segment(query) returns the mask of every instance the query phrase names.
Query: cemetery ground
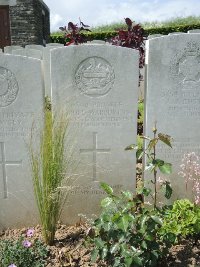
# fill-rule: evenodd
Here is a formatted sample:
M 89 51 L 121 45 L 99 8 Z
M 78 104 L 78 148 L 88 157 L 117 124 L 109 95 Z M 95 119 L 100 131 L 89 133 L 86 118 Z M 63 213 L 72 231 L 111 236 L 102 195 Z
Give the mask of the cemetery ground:
M 76 267 L 112 267 L 105 262 L 97 259 L 95 262 L 91 262 L 92 252 L 95 247 L 87 241 L 89 236 L 93 234 L 91 230 L 92 229 L 91 220 L 87 220 L 87 218 L 80 217 L 80 220 L 75 224 L 70 226 L 58 222 L 54 241 L 53 245 L 46 245 L 43 237 L 41 225 L 31 226 L 27 228 L 15 229 L 8 229 L 0 232 L 0 242 L 7 240 L 14 242 L 18 240 L 25 241 L 27 242 L 27 250 L 30 248 L 27 240 L 30 240 L 32 245 L 37 240 L 41 241 L 47 251 L 47 255 L 44 259 L 43 264 L 37 266 L 52 267 L 63 267 L 67 266 Z M 191 267 L 200 266 L 200 241 L 187 235 L 187 238 L 183 238 L 179 243 L 170 248 L 166 256 L 157 263 L 156 267 Z M 142 167 L 142 163 L 140 159 L 137 163 L 137 184 L 139 187 L 141 183 Z M 140 105 L 138 120 L 138 134 L 142 134 L 143 126 L 141 122 L 142 112 L 143 109 Z M 22 265 L 16 265 L 12 264 L 8 267 L 19 267 Z M 32 234 L 28 236 L 28 231 Z M 132 265 L 136 267 L 137 265 Z
M 62 267 L 66 266 L 77 267 L 105 267 L 109 266 L 102 262 L 91 263 L 91 250 L 94 249 L 90 246 L 85 245 L 85 241 L 87 237 L 90 226 L 89 224 L 80 221 L 76 225 L 70 226 L 59 224 L 56 232 L 54 245 L 50 246 L 47 246 L 48 252 L 48 256 L 45 260 L 44 267 Z M 179 244 L 172 247 L 169 252 L 168 256 L 161 262 L 156 267 L 162 266 L 181 267 L 185 267 L 200 266 L 200 242 L 195 243 L 194 239 L 188 237 Z M 25 238 L 27 230 L 25 227 L 21 229 L 8 229 L 0 233 L 0 239 L 1 241 L 5 239 L 17 240 L 21 235 Z M 38 238 L 42 240 L 42 236 L 40 224 L 34 228 L 34 238 Z

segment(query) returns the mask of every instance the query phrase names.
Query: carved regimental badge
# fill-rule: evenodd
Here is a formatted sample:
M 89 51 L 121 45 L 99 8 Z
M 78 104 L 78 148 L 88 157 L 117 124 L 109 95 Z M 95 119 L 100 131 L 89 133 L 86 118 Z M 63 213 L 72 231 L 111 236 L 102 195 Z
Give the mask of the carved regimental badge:
M 75 76 L 75 83 L 79 90 L 84 94 L 88 96 L 95 97 L 103 96 L 109 92 L 113 86 L 115 76 L 114 71 L 112 67 L 105 59 L 98 57 L 91 57 L 81 62 L 76 71 Z
M 196 42 L 189 42 L 185 48 L 186 49 L 184 49 L 177 53 L 171 61 L 171 66 L 170 70 L 172 78 L 176 79 L 178 82 L 183 84 L 183 89 L 187 89 L 188 85 L 193 86 L 194 86 L 200 82 L 200 48 Z
M 11 104 L 16 99 L 19 89 L 17 81 L 13 73 L 9 70 L 5 68 L 1 67 L 0 68 L 0 107 L 5 107 Z

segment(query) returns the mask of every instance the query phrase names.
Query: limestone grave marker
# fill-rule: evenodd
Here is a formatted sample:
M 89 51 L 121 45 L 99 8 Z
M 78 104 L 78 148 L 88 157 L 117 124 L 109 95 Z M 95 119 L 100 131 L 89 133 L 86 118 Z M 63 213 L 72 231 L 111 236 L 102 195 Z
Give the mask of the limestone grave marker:
M 93 214 L 97 214 L 99 210 L 99 200 L 106 195 L 100 188 L 99 183 L 104 181 L 113 186 L 115 190 L 119 192 L 123 189 L 135 190 L 135 157 L 134 153 L 129 153 L 124 150 L 128 145 L 136 142 L 137 116 L 138 86 L 139 69 L 138 64 L 138 52 L 131 49 L 111 46 L 99 45 L 84 46 L 74 46 L 56 49 L 51 50 L 51 68 L 52 96 L 53 108 L 56 106 L 66 107 L 71 106 L 70 113 L 72 128 L 71 135 L 75 137 L 74 154 L 77 164 L 75 188 L 71 190 L 68 205 L 65 209 L 63 219 L 68 223 L 73 223 L 79 220 L 77 215 L 81 213 L 89 217 Z
M 0 57 L 0 230 L 10 227 L 19 227 L 31 225 L 38 223 L 37 211 L 34 198 L 29 159 L 28 148 L 27 144 L 30 142 L 30 135 L 33 124 L 42 123 L 43 101 L 44 97 L 42 76 L 41 71 L 41 61 L 36 59 L 25 57 L 5 54 L 1 54 Z
M 47 42 L 46 47 L 52 47 L 50 46 L 55 47 L 62 47 L 65 45 L 58 43 L 48 43 Z
M 200 33 L 200 29 L 195 29 L 193 30 L 189 30 L 188 33 Z
M 146 53 L 147 57 L 146 92 L 146 98 L 145 102 L 146 106 L 145 119 L 145 136 L 152 136 L 152 129 L 156 120 L 158 132 L 170 135 L 174 140 L 172 144 L 172 150 L 163 144 L 158 145 L 157 153 L 157 158 L 162 159 L 172 164 L 173 168 L 173 173 L 166 177 L 171 181 L 174 192 L 173 199 L 188 197 L 192 198 L 191 186 L 186 193 L 184 179 L 178 174 L 181 170 L 180 165 L 181 165 L 184 154 L 194 152 L 200 156 L 200 141 L 199 137 L 200 121 L 200 94 L 199 90 L 200 82 L 200 47 L 199 42 L 200 38 L 198 34 L 181 34 L 179 35 L 172 35 L 154 39 L 147 41 L 146 45 L 147 49 Z M 145 174 L 145 182 L 150 180 L 149 174 Z M 164 177 L 159 172 L 158 176 Z
M 12 54 L 12 51 L 18 49 L 22 49 L 22 47 L 21 46 L 17 46 L 11 45 L 12 46 L 8 46 L 4 47 L 4 53 Z

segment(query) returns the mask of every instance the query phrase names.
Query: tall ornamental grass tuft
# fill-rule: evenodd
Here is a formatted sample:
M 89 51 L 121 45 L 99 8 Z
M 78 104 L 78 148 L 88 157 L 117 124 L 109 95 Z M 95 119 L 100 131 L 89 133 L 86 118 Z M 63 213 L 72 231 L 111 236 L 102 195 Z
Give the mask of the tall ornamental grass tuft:
M 45 242 L 49 245 L 53 245 L 57 223 L 61 215 L 62 209 L 69 191 L 71 179 L 66 175 L 73 164 L 72 155 L 72 151 L 70 148 L 65 154 L 65 140 L 67 140 L 67 134 L 69 127 L 69 117 L 63 114 L 55 117 L 52 116 L 52 112 L 49 104 L 46 100 L 46 105 L 44 115 L 44 126 L 40 138 L 40 147 L 39 151 L 36 151 L 34 142 L 33 133 L 32 135 L 30 147 L 30 156 L 32 171 L 32 175 L 34 190 L 42 226 L 43 235 Z

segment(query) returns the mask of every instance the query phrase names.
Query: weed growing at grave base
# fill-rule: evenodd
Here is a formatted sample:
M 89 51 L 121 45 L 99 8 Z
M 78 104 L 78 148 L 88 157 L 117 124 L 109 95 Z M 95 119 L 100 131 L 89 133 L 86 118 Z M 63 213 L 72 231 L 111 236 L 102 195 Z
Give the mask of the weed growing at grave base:
M 196 193 L 195 203 L 193 203 L 186 199 L 176 200 L 172 205 L 159 207 L 157 205 L 157 196 L 160 192 L 160 188 L 164 189 L 164 195 L 168 200 L 173 192 L 169 182 L 167 180 L 163 181 L 157 177 L 158 170 L 164 174 L 169 174 L 173 171 L 171 164 L 157 158 L 156 153 L 156 146 L 159 141 L 171 147 L 171 137 L 165 134 L 157 133 L 156 124 L 153 130 L 153 138 L 143 136 L 142 138 L 148 141 L 146 148 L 142 148 L 135 145 L 128 146 L 126 150 L 136 149 L 136 155 L 139 160 L 145 154 L 148 160 L 145 169 L 153 173 L 153 180 L 150 181 L 154 185 L 153 189 L 142 187 L 137 190 L 137 194 L 135 197 L 130 191 L 121 192 L 121 195 L 115 195 L 112 188 L 104 182 L 100 184 L 108 196 L 101 201 L 102 213 L 94 222 L 89 235 L 89 240 L 95 247 L 92 253 L 92 260 L 100 259 L 110 266 L 119 267 L 157 266 L 158 262 L 166 256 L 171 246 L 180 242 L 183 238 L 192 237 L 196 240 L 199 238 L 200 230 L 200 206 L 194 204 L 198 203 L 199 192 L 196 188 L 196 182 L 199 178 L 199 170 L 198 157 L 193 153 L 184 156 L 181 174 L 186 180 L 186 185 L 189 180 L 193 180 L 194 184 L 193 192 Z M 147 205 L 144 201 L 144 197 L 152 196 L 153 201 L 153 205 Z
M 26 237 L 22 236 L 17 240 L 1 240 L 0 243 L 0 266 L 3 267 L 41 267 L 45 266 L 45 259 L 47 258 L 48 252 L 48 251 L 41 241 L 37 239 L 33 239 L 33 230 L 32 232 L 32 236 L 29 231 L 33 229 L 29 229 L 27 232 Z
M 67 115 L 61 115 L 58 117 L 52 117 L 51 106 L 49 102 L 46 102 L 44 121 L 44 128 L 41 135 L 40 146 L 40 151 L 38 152 L 34 150 L 34 140 L 32 136 L 30 148 L 30 157 L 33 176 L 34 191 L 36 199 L 42 226 L 43 235 L 46 243 L 50 245 L 53 244 L 56 228 L 56 226 L 61 214 L 63 206 L 66 200 L 67 194 L 70 190 L 71 178 L 66 176 L 73 163 L 71 146 L 69 146 L 69 150 L 65 152 L 65 143 L 69 122 Z
M 179 200 L 176 200 L 173 204 L 171 209 L 167 209 L 163 218 L 163 222 L 161 227 L 159 230 L 159 234 L 164 238 L 170 239 L 173 242 L 177 242 L 183 238 L 185 238 L 188 236 L 193 236 L 195 237 L 199 235 L 200 231 L 200 207 L 191 202 L 187 199 L 183 199 Z
M 95 230 L 90 232 L 94 235 L 90 240 L 95 246 L 92 255 L 92 260 L 95 261 L 97 257 L 106 262 L 110 266 L 116 267 L 121 266 L 127 267 L 132 266 L 156 266 L 159 259 L 163 257 L 175 241 L 166 236 L 162 236 L 160 230 L 165 212 L 165 208 L 157 208 L 157 188 L 159 181 L 157 178 L 157 170 L 159 169 L 162 173 L 167 174 L 171 173 L 171 164 L 167 163 L 162 160 L 156 158 L 156 146 L 159 141 L 162 142 L 171 147 L 171 137 L 160 133 L 158 135 L 156 127 L 153 130 L 154 138 L 142 137 L 149 141 L 146 150 L 135 145 L 131 145 L 126 148 L 126 150 L 137 149 L 136 155 L 139 160 L 144 155 L 148 157 L 147 169 L 154 173 L 154 180 L 150 182 L 154 183 L 154 190 L 152 195 L 151 190 L 145 187 L 140 188 L 135 196 L 129 191 L 122 192 L 120 196 L 115 195 L 112 188 L 108 185 L 101 182 L 101 186 L 108 195 L 109 196 L 101 201 L 102 213 L 99 218 L 94 221 L 93 230 Z M 165 181 L 161 183 L 165 190 L 165 197 L 170 198 L 172 193 L 172 190 L 169 182 Z M 143 200 L 144 196 L 148 196 L 151 195 L 154 201 L 152 209 L 144 205 Z

